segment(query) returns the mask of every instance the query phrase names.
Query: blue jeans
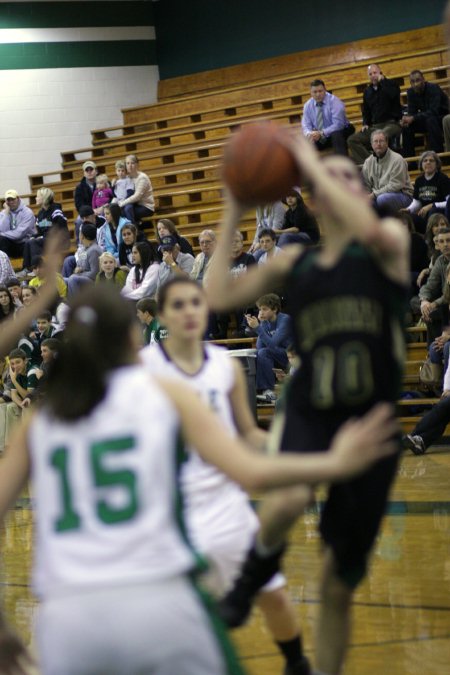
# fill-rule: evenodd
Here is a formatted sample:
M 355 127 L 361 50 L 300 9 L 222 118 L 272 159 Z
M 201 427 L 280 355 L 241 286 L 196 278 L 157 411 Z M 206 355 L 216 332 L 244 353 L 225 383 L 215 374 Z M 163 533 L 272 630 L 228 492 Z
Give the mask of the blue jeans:
M 412 201 L 412 197 L 401 192 L 390 193 L 389 192 L 380 194 L 376 199 L 377 206 L 387 208 L 395 212 L 399 211 L 401 208 L 405 208 L 409 206 Z
M 63 262 L 62 269 L 62 275 L 65 279 L 66 278 L 70 277 L 73 273 L 76 267 L 76 262 L 75 255 L 69 255 L 67 256 L 66 256 Z
M 288 363 L 286 349 L 279 347 L 272 348 L 266 347 L 257 349 L 256 374 L 256 386 L 258 390 L 274 389 L 276 378 L 272 368 L 276 367 L 280 367 L 284 369 Z
M 126 218 L 133 223 L 137 223 L 143 218 L 152 216 L 154 212 L 146 207 L 138 204 L 126 204 L 122 209 L 122 215 Z
M 68 295 L 72 295 L 82 288 L 85 284 L 91 284 L 94 282 L 90 278 L 81 276 L 82 275 L 73 274 L 66 280 L 68 288 Z

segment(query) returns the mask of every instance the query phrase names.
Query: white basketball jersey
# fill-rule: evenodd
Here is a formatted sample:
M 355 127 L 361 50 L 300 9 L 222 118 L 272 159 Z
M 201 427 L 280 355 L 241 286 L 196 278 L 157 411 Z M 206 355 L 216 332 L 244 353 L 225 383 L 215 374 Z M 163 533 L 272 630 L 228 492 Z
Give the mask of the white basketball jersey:
M 36 591 L 42 596 L 69 590 L 74 587 L 158 580 L 180 574 L 193 567 L 195 560 L 193 552 L 189 549 L 176 522 L 177 512 L 177 454 L 179 450 L 179 420 L 171 402 L 140 365 L 121 368 L 111 376 L 106 397 L 89 416 L 73 423 L 62 422 L 49 417 L 45 411 L 38 412 L 30 427 L 29 440 L 36 509 L 36 535 L 34 581 Z
M 234 371 L 231 359 L 224 348 L 208 344 L 204 346 L 205 359 L 201 368 L 194 376 L 187 374 L 171 361 L 164 348 L 163 343 L 150 345 L 141 350 L 141 356 L 151 374 L 163 376 L 171 379 L 175 378 L 184 382 L 194 390 L 210 408 L 216 412 L 228 430 L 235 436 L 236 432 L 229 396 L 234 384 Z M 183 491 L 189 498 L 190 503 L 199 499 L 203 500 L 207 491 L 213 492 L 220 487 L 230 483 L 229 479 L 217 469 L 203 461 L 194 450 L 190 448 L 191 455 L 181 474 L 181 483 Z

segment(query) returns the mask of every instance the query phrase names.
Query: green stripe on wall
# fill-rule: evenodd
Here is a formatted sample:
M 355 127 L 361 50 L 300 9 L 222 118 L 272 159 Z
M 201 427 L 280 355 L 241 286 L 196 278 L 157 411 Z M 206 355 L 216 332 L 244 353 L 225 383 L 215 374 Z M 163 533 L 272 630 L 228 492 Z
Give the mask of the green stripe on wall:
M 112 66 L 156 65 L 156 40 L 137 40 L 132 41 L 67 42 L 63 43 L 28 43 L 0 45 L 0 70 L 91 67 Z
M 123 2 L 110 2 L 112 3 L 89 1 L 81 2 L 32 2 L 16 3 L 0 2 L 0 28 L 36 28 L 79 27 L 154 25 L 153 3 L 149 0 L 138 0 Z

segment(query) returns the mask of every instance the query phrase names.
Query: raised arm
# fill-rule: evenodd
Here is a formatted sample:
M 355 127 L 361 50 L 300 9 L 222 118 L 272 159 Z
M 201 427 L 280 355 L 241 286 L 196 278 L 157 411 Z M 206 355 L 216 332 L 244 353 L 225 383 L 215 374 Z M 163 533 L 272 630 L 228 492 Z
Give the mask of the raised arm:
M 46 239 L 46 246 L 44 254 L 46 259 L 48 281 L 42 285 L 40 292 L 36 300 L 29 306 L 22 309 L 14 317 L 3 322 L 0 338 L 0 356 L 7 354 L 16 343 L 32 322 L 43 310 L 47 309 L 58 296 L 56 282 L 56 276 L 61 264 L 61 254 L 60 252 L 63 239 L 60 234 L 51 232 Z
M 391 441 L 398 428 L 390 405 L 378 405 L 364 417 L 359 420 L 346 423 L 336 435 L 329 452 L 297 455 L 288 453 L 273 457 L 256 454 L 241 440 L 233 437 L 226 431 L 216 415 L 208 409 L 197 397 L 193 397 L 190 388 L 178 382 L 157 379 L 158 383 L 169 397 L 179 413 L 184 437 L 196 450 L 206 462 L 214 465 L 247 490 L 262 490 L 303 483 L 338 481 L 360 472 L 382 457 L 394 453 L 398 446 Z
M 387 276 L 400 283 L 407 283 L 409 276 L 409 242 L 407 230 L 397 219 L 380 219 L 362 192 L 354 174 L 355 169 L 348 159 L 336 157 L 330 157 L 321 162 L 316 149 L 301 136 L 297 136 L 290 146 L 298 164 L 301 175 L 313 185 L 314 197 L 321 211 L 328 220 L 339 226 L 352 237 L 373 250 Z
M 291 268 L 294 260 L 298 257 L 301 247 L 296 245 L 287 248 L 281 253 L 273 257 L 266 265 L 254 265 L 246 274 L 234 279 L 228 272 L 232 238 L 239 224 L 240 218 L 246 209 L 245 205 L 240 204 L 228 193 L 226 197 L 225 209 L 220 232 L 218 243 L 208 271 L 208 284 L 206 290 L 209 306 L 216 311 L 225 311 L 246 306 L 254 302 L 258 297 L 267 292 L 272 291 L 281 284 Z

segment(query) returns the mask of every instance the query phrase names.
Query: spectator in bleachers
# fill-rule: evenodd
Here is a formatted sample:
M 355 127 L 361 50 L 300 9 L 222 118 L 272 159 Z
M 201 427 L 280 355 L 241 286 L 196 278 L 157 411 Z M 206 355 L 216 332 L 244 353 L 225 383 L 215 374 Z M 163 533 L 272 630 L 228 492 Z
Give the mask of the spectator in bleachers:
M 15 311 L 20 307 L 20 303 L 16 301 L 9 290 L 6 286 L 2 285 L 0 288 L 0 322 L 9 317 L 14 315 Z
M 110 186 L 109 177 L 105 174 L 99 174 L 96 179 L 96 187 L 93 193 L 92 200 L 92 207 L 96 215 L 103 215 L 103 207 L 111 202 L 113 198 L 113 192 Z
M 190 273 L 190 277 L 195 281 L 201 285 L 206 285 L 207 281 L 207 274 L 217 244 L 215 232 L 210 229 L 204 229 L 199 236 L 199 241 L 201 252 L 195 257 L 193 267 Z M 209 312 L 207 330 L 206 334 L 209 339 L 221 339 L 226 338 L 226 329 L 221 320 L 221 316 L 213 312 Z
M 99 270 L 99 258 L 103 251 L 96 241 L 97 234 L 97 230 L 95 226 L 88 222 L 84 222 L 81 227 L 79 236 L 81 245 L 83 249 L 80 253 L 77 264 L 72 274 L 66 280 L 67 284 L 68 294 L 71 295 L 84 285 L 90 283 L 94 282 Z
M 82 179 L 75 189 L 74 196 L 75 206 L 79 214 L 81 206 L 92 206 L 92 199 L 96 186 L 97 168 L 95 162 L 91 160 L 87 160 L 82 164 L 83 174 L 84 174 Z
M 346 139 L 356 130 L 347 118 L 343 101 L 326 90 L 324 82 L 320 79 L 316 79 L 311 82 L 310 88 L 311 98 L 304 106 L 302 121 L 302 133 L 313 142 L 318 150 L 332 147 L 335 153 L 343 155 L 348 155 Z
M 132 179 L 127 175 L 126 164 L 124 160 L 119 160 L 115 162 L 116 176 L 113 180 L 112 187 L 114 195 L 112 203 L 117 203 L 126 199 L 134 193 L 134 184 Z
M 13 297 L 16 303 L 20 303 L 22 306 L 22 288 L 19 280 L 13 274 L 8 279 L 5 284 L 8 289 Z M 1 261 L 1 254 L 0 259 Z M 1 269 L 1 264 L 0 267 Z
M 447 200 L 450 195 L 450 178 L 441 171 L 442 165 L 441 159 L 435 152 L 430 150 L 423 153 L 420 158 L 419 163 L 419 168 L 422 173 L 417 177 L 414 184 L 413 201 L 406 209 L 413 215 L 417 230 L 424 233 L 426 228 L 426 223 L 430 215 L 437 212 L 444 213 L 446 208 Z
M 0 251 L 0 285 L 6 285 L 7 281 L 15 276 L 15 273 L 13 269 L 8 255 L 4 251 Z
M 400 122 L 402 129 L 402 142 L 404 156 L 410 157 L 415 155 L 415 136 L 417 132 L 424 132 L 427 137 L 427 148 L 436 152 L 443 152 L 443 135 L 442 120 L 449 111 L 448 97 L 439 85 L 426 81 L 421 71 L 416 69 L 410 73 L 410 82 L 411 86 L 407 91 L 407 114 L 403 116 Z
M 288 207 L 286 211 L 282 225 L 280 229 L 274 229 L 275 234 L 279 236 L 278 245 L 281 248 L 286 245 L 292 243 L 317 243 L 320 238 L 319 228 L 316 220 L 313 214 L 305 203 L 298 188 L 292 188 L 287 194 L 284 200 Z
M 115 285 L 120 289 L 125 285 L 127 274 L 124 270 L 118 267 L 118 261 L 112 253 L 104 251 L 99 258 L 99 264 L 100 270 L 95 279 L 95 283 L 111 283 Z
M 106 221 L 97 231 L 97 242 L 103 250 L 113 254 L 116 259 L 119 260 L 119 248 L 122 241 L 122 229 L 126 224 L 130 224 L 128 220 L 121 215 L 120 207 L 116 204 L 109 204 L 104 207 L 104 217 Z
M 447 371 L 449 361 L 450 345 L 450 326 L 445 326 L 441 334 L 430 344 L 428 354 L 431 363 L 436 364 L 441 367 L 444 366 L 443 372 Z M 446 283 L 443 290 L 444 303 L 448 306 L 450 303 L 450 267 L 447 267 L 446 276 Z
M 148 242 L 139 242 L 134 244 L 132 251 L 133 266 L 127 276 L 125 284 L 121 291 L 122 295 L 128 299 L 133 300 L 139 300 L 145 297 L 153 297 L 156 292 L 157 283 L 160 264 L 153 246 Z
M 40 208 L 36 217 L 36 235 L 25 242 L 23 257 L 23 269 L 19 276 L 24 277 L 31 269 L 33 259 L 42 254 L 46 237 L 50 231 L 58 230 L 63 237 L 65 246 L 70 244 L 70 236 L 67 224 L 67 219 L 62 210 L 61 204 L 54 201 L 54 192 L 50 189 L 45 187 L 39 189 L 36 194 L 36 205 Z
M 177 275 L 185 276 L 189 276 L 192 270 L 194 263 L 194 257 L 187 253 L 182 253 L 179 245 L 173 236 L 170 235 L 162 237 L 158 251 L 162 254 L 162 262 L 159 268 L 157 286 L 157 290 L 170 279 Z
M 21 300 L 24 307 L 26 307 L 30 305 L 36 300 L 38 292 L 37 288 L 33 286 L 25 286 L 22 290 L 22 298 Z
M 192 247 L 190 243 L 186 238 L 181 236 L 178 231 L 174 223 L 169 219 L 164 218 L 157 221 L 156 230 L 156 234 L 159 244 L 161 243 L 161 238 L 167 236 L 171 236 L 175 238 L 180 247 L 180 251 L 183 253 L 188 253 L 194 257 L 194 253 Z
M 118 201 L 124 216 L 133 223 L 139 224 L 142 218 L 153 216 L 154 210 L 154 201 L 152 185 L 149 177 L 138 169 L 139 164 L 137 156 L 131 154 L 126 156 L 126 165 L 128 176 L 132 179 L 134 186 L 134 193 L 125 199 Z
M 448 324 L 448 303 L 445 302 L 444 291 L 447 281 L 447 268 L 450 262 L 450 228 L 446 228 L 441 230 L 438 235 L 438 244 L 441 254 L 437 259 L 431 271 L 426 284 L 422 285 L 419 292 L 421 314 L 427 325 L 427 339 L 429 345 L 442 333 L 442 327 Z
M 80 208 L 80 214 L 81 222 L 93 225 L 97 231 L 105 224 L 106 220 L 103 216 L 95 213 L 91 205 L 85 205 Z
M 119 265 L 125 270 L 131 268 L 133 264 L 132 259 L 132 251 L 133 247 L 136 242 L 146 241 L 144 233 L 138 230 L 133 223 L 123 225 L 121 232 L 121 236 L 122 240 L 119 245 Z
M 262 230 L 259 237 L 259 241 L 260 247 L 263 252 L 261 256 L 258 259 L 257 263 L 260 265 L 265 264 L 272 256 L 276 256 L 283 250 L 276 245 L 276 235 L 273 229 L 265 228 L 267 229 Z
M 253 266 L 256 262 L 254 257 L 250 254 L 243 251 L 244 245 L 243 234 L 239 231 L 235 231 L 232 241 L 230 265 L 229 274 L 234 277 L 238 277 L 247 272 L 249 267 Z
M 17 346 L 25 352 L 29 364 L 35 366 L 39 366 L 41 359 L 41 345 L 44 340 L 52 337 L 56 331 L 55 327 L 51 323 L 52 316 L 49 310 L 45 310 L 36 317 L 35 325 L 28 335 L 23 335 Z
M 75 233 L 76 241 L 78 242 L 79 229 L 83 221 L 80 212 L 81 207 L 86 206 L 92 207 L 92 199 L 96 184 L 97 168 L 95 162 L 91 160 L 87 160 L 82 164 L 83 173 L 83 177 L 76 187 L 74 193 L 75 207 L 79 214 L 75 222 Z
M 4 252 L 10 257 L 23 257 L 24 243 L 36 233 L 35 221 L 35 217 L 31 209 L 22 202 L 16 190 L 10 189 L 5 192 L 3 209 L 0 214 L 0 250 Z
M 34 367 L 28 366 L 26 354 L 22 349 L 15 349 L 10 352 L 9 357 L 10 366 L 9 371 L 11 382 L 11 388 L 10 393 L 11 399 L 11 403 L 4 403 L 0 405 L 0 451 L 3 451 L 9 440 L 12 429 L 17 423 L 21 416 L 23 408 L 23 400 L 33 391 L 37 384 L 37 380 Z
M 106 219 L 102 216 L 94 214 L 94 211 L 90 205 L 85 205 L 80 208 L 80 213 L 79 217 L 81 225 L 86 224 L 95 227 L 96 231 L 96 235 L 100 240 L 104 241 L 105 234 L 102 229 L 106 222 Z M 80 255 L 84 255 L 85 248 L 81 242 L 79 231 L 77 237 L 78 245 L 77 250 L 74 255 L 70 254 L 64 259 L 62 270 L 63 277 L 67 278 L 71 276 L 76 268 L 80 266 L 79 260 Z
M 440 231 L 450 227 L 448 220 L 442 215 L 438 213 L 430 216 L 428 220 L 424 239 L 427 245 L 428 265 L 421 270 L 417 278 L 416 284 L 419 290 L 426 282 L 436 261 L 441 254 L 439 240 L 438 236 Z M 421 315 L 420 306 L 420 299 L 418 295 L 413 297 L 410 304 L 415 318 Z
M 255 258 L 249 253 L 245 253 L 243 249 L 244 245 L 243 235 L 240 231 L 236 231 L 233 236 L 231 247 L 231 252 L 229 273 L 234 279 L 247 273 L 248 269 L 256 264 Z M 231 313 L 235 317 L 236 328 L 234 334 L 235 337 L 247 337 L 245 332 L 246 324 L 244 317 L 244 310 L 237 310 Z M 221 314 L 217 315 L 218 326 L 220 335 L 225 338 L 227 337 L 230 315 L 231 314 Z
M 428 220 L 424 237 L 428 248 L 428 257 L 431 263 L 434 264 L 437 258 L 442 252 L 436 248 L 437 236 L 440 231 L 446 228 L 450 228 L 450 224 L 447 218 L 443 215 L 439 213 L 435 213 L 430 216 Z
M 394 213 L 409 206 L 412 201 L 413 190 L 409 176 L 407 164 L 401 154 L 395 152 L 388 147 L 388 137 L 384 130 L 376 130 L 372 132 L 371 139 L 373 154 L 364 161 L 362 172 L 363 178 L 374 202 L 378 208 L 386 213 Z
M 347 140 L 351 156 L 357 164 L 362 164 L 371 153 L 371 135 L 373 131 L 379 129 L 383 130 L 389 139 L 399 135 L 401 131 L 400 122 L 402 115 L 399 86 L 393 81 L 384 76 L 378 64 L 371 64 L 368 68 L 368 74 L 370 82 L 363 95 L 363 123 L 361 131 L 351 135 Z
M 35 276 L 29 281 L 29 288 L 34 289 L 39 289 L 47 280 L 47 268 L 44 256 L 37 256 L 33 261 L 33 267 Z M 60 299 L 64 299 L 67 295 L 67 285 L 61 274 L 57 274 L 56 279 L 56 287 Z M 26 289 L 24 288 L 22 292 L 23 298 Z
M 284 221 L 285 213 L 285 209 L 281 200 L 276 202 L 258 206 L 256 210 L 256 229 L 254 239 L 248 253 L 251 254 L 259 254 L 255 257 L 256 261 L 260 254 L 259 236 L 262 230 L 269 229 L 280 230 Z
M 23 400 L 23 406 L 26 407 L 44 399 L 47 385 L 49 371 L 60 350 L 61 342 L 58 338 L 50 337 L 41 341 L 41 361 L 38 368 L 34 369 L 37 380 L 36 388 Z
M 104 230 L 102 229 L 106 222 L 106 219 L 102 216 L 95 214 L 91 206 L 86 205 L 80 208 L 80 214 L 81 224 L 85 224 L 90 225 L 96 228 L 96 235 L 99 241 L 97 242 L 102 249 L 102 243 L 105 243 L 106 234 Z M 80 255 L 84 255 L 85 248 L 81 242 L 79 232 L 77 236 L 78 244 L 77 250 L 74 255 L 69 254 L 64 260 L 62 268 L 62 273 L 64 278 L 70 277 L 74 272 L 75 268 L 79 267 L 80 265 L 79 261 Z
M 292 342 L 293 337 L 290 316 L 281 312 L 281 301 L 277 295 L 271 293 L 261 296 L 256 303 L 259 311 L 257 318 L 247 313 L 246 318 L 248 325 L 257 335 L 256 386 L 259 392 L 258 400 L 269 403 L 274 403 L 276 396 L 274 392 L 276 377 L 273 369 L 277 367 L 284 369 L 288 363 L 286 349 Z
M 143 336 L 144 346 L 158 342 L 167 337 L 167 331 L 160 323 L 157 314 L 157 303 L 154 299 L 146 297 L 148 298 L 143 298 L 136 303 L 136 310 L 137 318 L 143 326 Z
M 217 243 L 215 234 L 213 230 L 207 229 L 201 232 L 199 236 L 199 243 L 201 251 L 195 258 L 192 269 L 189 276 L 194 280 L 203 285 L 207 274 L 208 268 L 211 262 Z

